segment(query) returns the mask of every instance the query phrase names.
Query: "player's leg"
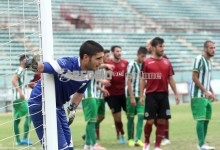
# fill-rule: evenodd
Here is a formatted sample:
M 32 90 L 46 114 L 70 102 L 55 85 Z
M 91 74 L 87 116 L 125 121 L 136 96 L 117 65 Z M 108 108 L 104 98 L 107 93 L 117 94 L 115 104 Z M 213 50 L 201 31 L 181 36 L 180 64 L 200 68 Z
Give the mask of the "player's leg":
M 29 102 L 29 113 L 31 117 L 31 119 L 32 121 L 36 132 L 39 140 L 40 140 L 41 144 L 43 144 L 43 122 L 42 109 L 42 105 L 40 104 L 34 104 Z
M 171 117 L 170 107 L 168 97 L 168 93 L 157 93 L 154 95 L 157 103 L 157 120 L 156 137 L 155 148 L 159 148 L 163 137 L 164 135 L 165 125 L 167 121 L 167 119 L 170 119 Z
M 56 108 L 57 118 L 57 127 L 58 143 L 58 149 L 61 150 L 69 150 L 69 144 L 67 143 L 70 143 L 70 137 L 66 138 L 69 134 L 70 136 L 70 130 L 68 130 L 66 129 L 66 125 L 68 126 L 66 118 L 66 115 L 64 115 L 65 112 L 63 108 Z M 65 133 L 66 132 L 68 133 Z
M 75 149 L 73 147 L 72 135 L 71 137 L 71 131 L 68 125 L 66 114 L 64 109 L 60 109 L 59 112 L 59 117 L 61 124 L 62 122 L 62 127 L 65 138 L 68 146 L 68 149 L 66 150 L 71 150 Z
M 96 136 L 99 141 L 100 139 L 100 123 L 104 120 L 105 116 L 105 103 L 104 99 L 97 99 L 97 106 L 98 112 L 97 110 L 98 115 L 96 125 Z
M 14 120 L 13 124 L 14 132 L 16 140 L 16 145 L 22 145 L 20 138 L 20 134 L 19 125 L 21 120 L 21 116 L 22 118 L 25 114 L 25 112 L 22 107 L 23 107 L 23 103 L 27 102 L 26 101 L 22 99 L 18 99 L 14 101 L 13 104 L 13 114 Z
M 108 105 L 111 110 L 114 121 L 115 128 L 116 132 L 116 137 L 119 141 L 120 132 L 119 134 L 119 129 L 117 128 L 117 124 L 115 119 L 114 116 L 114 110 L 115 112 L 114 107 L 115 103 L 114 105 L 115 101 L 115 97 L 114 99 L 115 96 L 108 96 L 110 97 L 106 97 L 105 100 L 106 101 Z
M 135 106 L 132 106 L 130 101 L 130 97 L 127 97 L 126 99 L 127 115 L 127 129 L 128 141 L 128 145 L 130 146 L 134 146 L 133 132 L 134 122 L 135 110 Z
M 196 127 L 197 135 L 199 143 L 198 142 L 199 147 L 201 147 L 205 144 L 205 140 L 204 137 L 205 139 L 204 126 L 204 121 L 206 117 L 206 100 L 203 98 L 192 98 L 191 101 L 191 108 L 193 116 L 193 118 L 197 121 L 196 123 Z
M 23 110 L 24 114 L 23 115 L 25 116 L 24 129 L 24 133 L 23 140 L 21 142 L 22 144 L 27 145 L 32 145 L 33 143 L 29 140 L 28 135 L 29 135 L 29 131 L 30 127 L 31 119 L 28 112 L 28 105 L 26 99 L 25 102 L 23 104 L 22 108 L 24 111 Z
M 143 128 L 144 112 L 144 105 L 140 104 L 140 99 L 138 98 L 136 98 L 136 104 L 137 120 L 136 130 L 135 145 L 138 146 L 144 146 L 143 142 L 141 141 L 141 137 Z
M 154 121 L 156 117 L 156 102 L 153 95 L 155 93 L 149 93 L 151 94 L 146 94 L 145 102 L 145 106 L 144 119 L 146 119 L 147 120 L 144 127 L 145 144 L 143 148 L 143 150 L 149 150 L 150 148 L 150 136 L 152 131 L 152 127 L 154 123 Z

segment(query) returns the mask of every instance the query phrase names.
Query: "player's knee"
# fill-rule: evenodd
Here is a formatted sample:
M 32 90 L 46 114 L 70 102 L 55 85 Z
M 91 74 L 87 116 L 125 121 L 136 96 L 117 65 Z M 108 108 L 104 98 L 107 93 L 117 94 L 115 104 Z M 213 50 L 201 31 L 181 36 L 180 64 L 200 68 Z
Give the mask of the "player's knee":
M 146 124 L 151 125 L 155 124 L 154 123 L 154 119 L 149 119 L 151 120 L 147 120 Z

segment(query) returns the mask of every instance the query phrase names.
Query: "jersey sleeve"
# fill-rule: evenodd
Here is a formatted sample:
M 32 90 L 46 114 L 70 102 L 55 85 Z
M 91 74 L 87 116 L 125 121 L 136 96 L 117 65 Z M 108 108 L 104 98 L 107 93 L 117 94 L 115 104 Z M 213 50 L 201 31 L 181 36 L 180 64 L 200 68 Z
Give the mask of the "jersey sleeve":
M 88 86 L 91 81 L 90 81 L 87 83 L 76 92 L 83 94 L 86 90 Z
M 15 75 L 19 77 L 21 77 L 21 75 L 23 71 L 24 70 L 20 67 L 15 71 Z
M 193 71 L 199 71 L 200 69 L 201 63 L 201 59 L 202 57 L 200 55 L 195 58 L 193 67 Z
M 134 71 L 134 69 L 133 62 L 130 62 L 127 67 L 127 74 L 128 76 L 132 76 L 132 75 Z
M 53 60 L 52 60 L 48 62 L 44 62 L 44 73 L 55 74 L 62 74 L 66 72 L 64 71 L 67 71 L 71 66 L 69 65 L 74 65 L 70 59 L 71 58 L 59 58 L 61 59 Z

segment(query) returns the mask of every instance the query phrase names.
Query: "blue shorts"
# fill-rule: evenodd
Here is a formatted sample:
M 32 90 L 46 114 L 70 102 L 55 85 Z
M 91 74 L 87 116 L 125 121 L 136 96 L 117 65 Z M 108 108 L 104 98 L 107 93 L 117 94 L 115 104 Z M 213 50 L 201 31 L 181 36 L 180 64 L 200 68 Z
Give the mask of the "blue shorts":
M 57 117 L 57 124 L 58 144 L 58 148 L 64 150 L 68 150 L 73 149 L 72 139 L 71 137 L 71 133 L 70 129 L 68 125 L 66 116 L 65 111 L 63 108 L 58 108 L 56 109 Z M 43 138 L 43 122 L 42 109 L 42 105 L 38 103 L 39 104 L 34 104 L 31 102 L 29 102 L 29 112 L 31 116 L 31 118 L 33 122 L 35 129 L 39 139 L 41 142 L 42 144 Z

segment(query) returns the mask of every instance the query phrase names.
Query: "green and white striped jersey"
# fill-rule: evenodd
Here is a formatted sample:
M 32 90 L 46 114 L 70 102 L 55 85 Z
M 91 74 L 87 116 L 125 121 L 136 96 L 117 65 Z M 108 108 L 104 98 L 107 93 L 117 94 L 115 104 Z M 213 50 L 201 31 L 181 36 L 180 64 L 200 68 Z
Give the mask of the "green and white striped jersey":
M 198 71 L 198 75 L 199 75 L 198 77 L 200 82 L 204 87 L 207 91 L 210 91 L 211 74 L 212 70 L 212 66 L 211 61 L 206 60 L 204 56 L 202 55 L 198 55 L 195 59 L 193 69 L 193 71 Z M 196 86 L 194 82 L 192 82 L 191 89 L 191 96 L 194 97 L 205 97 L 205 95 L 202 91 L 202 90 L 197 87 L 199 86 Z
M 95 79 L 92 79 L 89 84 L 85 92 L 84 91 L 84 95 L 83 99 L 92 98 L 96 98 L 97 84 Z
M 19 66 L 15 72 L 15 75 L 19 76 L 18 77 L 18 85 L 21 89 L 23 92 L 24 94 L 25 92 L 25 83 L 24 85 L 26 74 L 26 70 Z M 20 95 L 15 88 L 14 86 L 13 90 L 13 94 L 14 100 L 20 99 Z
M 129 63 L 127 70 L 127 76 L 133 77 L 132 78 L 132 87 L 133 93 L 135 97 L 139 97 L 140 95 L 140 78 L 141 68 L 141 64 L 137 64 L 139 63 L 135 60 L 134 60 L 130 62 Z M 130 96 L 128 89 L 128 86 L 126 81 L 126 96 Z M 126 79 L 127 81 L 127 78 Z
M 104 97 L 103 93 L 99 90 L 97 88 L 96 94 L 97 98 L 101 99 L 105 98 Z M 102 87 L 100 88 L 105 88 L 105 86 L 101 83 L 98 81 L 96 81 L 96 85 L 97 84 L 96 86 Z M 107 69 L 100 69 L 98 70 L 104 73 L 103 74 L 107 73 L 104 71 Z

